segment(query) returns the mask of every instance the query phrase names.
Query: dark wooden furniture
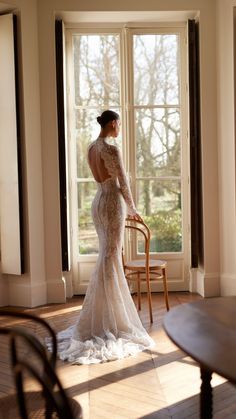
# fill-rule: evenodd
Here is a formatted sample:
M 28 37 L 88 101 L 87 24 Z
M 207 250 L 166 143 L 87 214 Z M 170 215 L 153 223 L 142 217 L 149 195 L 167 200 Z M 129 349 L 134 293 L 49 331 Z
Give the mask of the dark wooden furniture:
M 167 334 L 174 343 L 186 353 L 199 363 L 200 367 L 202 380 L 200 398 L 200 411 L 202 419 L 212 418 L 212 395 L 211 380 L 212 374 L 214 371 L 236 385 L 236 297 L 221 297 L 205 299 L 175 307 L 164 316 L 164 328 Z
M 57 343 L 56 336 L 53 330 L 46 321 L 39 317 L 26 313 L 21 313 L 10 311 L 0 310 L 0 316 L 9 317 L 9 323 L 5 322 L 5 326 L 0 326 L 0 335 L 4 335 L 7 339 L 11 364 L 11 369 L 15 384 L 16 394 L 6 396 L 0 398 L 0 418 L 18 418 L 27 419 L 40 418 L 53 419 L 57 418 L 64 419 L 82 419 L 82 410 L 80 404 L 73 399 L 69 398 L 64 389 L 56 372 Z M 51 352 L 48 352 L 41 338 L 31 331 L 36 327 L 40 327 L 44 335 L 46 331 L 51 343 Z M 42 388 L 38 391 L 27 391 L 24 384 L 29 376 Z

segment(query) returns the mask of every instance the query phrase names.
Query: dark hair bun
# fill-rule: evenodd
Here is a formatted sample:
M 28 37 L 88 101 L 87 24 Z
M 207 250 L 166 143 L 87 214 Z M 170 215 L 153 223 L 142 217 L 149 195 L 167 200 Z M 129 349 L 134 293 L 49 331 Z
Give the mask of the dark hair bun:
M 105 127 L 107 123 L 114 120 L 118 120 L 119 119 L 119 115 L 115 112 L 111 110 L 107 110 L 100 114 L 102 115 L 97 117 L 97 121 L 101 126 L 103 128 Z

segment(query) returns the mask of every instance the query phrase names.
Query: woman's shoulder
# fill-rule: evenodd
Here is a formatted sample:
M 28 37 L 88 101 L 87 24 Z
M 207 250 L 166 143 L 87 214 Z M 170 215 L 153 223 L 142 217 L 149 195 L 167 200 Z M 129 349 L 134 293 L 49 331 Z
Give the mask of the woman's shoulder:
M 93 141 L 89 144 L 88 145 L 87 150 L 89 151 L 93 146 L 94 144 L 95 146 L 96 141 Z
M 119 156 L 120 152 L 119 148 L 117 148 L 119 147 L 113 144 L 110 144 L 106 143 L 107 149 L 108 151 L 109 149 L 109 152 L 115 156 Z

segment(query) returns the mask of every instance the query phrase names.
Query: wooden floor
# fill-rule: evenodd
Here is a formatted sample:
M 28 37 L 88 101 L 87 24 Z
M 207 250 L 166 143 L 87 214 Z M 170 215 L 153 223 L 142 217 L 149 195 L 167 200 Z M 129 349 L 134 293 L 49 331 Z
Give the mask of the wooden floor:
M 141 353 L 133 357 L 107 363 L 87 366 L 71 365 L 59 360 L 57 365 L 58 373 L 64 386 L 72 397 L 79 401 L 82 406 L 85 419 L 108 419 L 139 418 L 174 419 L 199 418 L 199 390 L 200 384 L 199 369 L 196 363 L 179 350 L 167 337 L 162 327 L 162 320 L 165 313 L 165 308 L 162 294 L 153 294 L 154 322 L 150 327 L 148 312 L 147 301 L 145 297 L 140 317 L 144 325 L 157 344 L 153 349 Z M 35 309 L 21 309 L 27 312 L 35 313 L 48 320 L 57 331 L 62 330 L 76 321 L 83 300 L 80 296 L 69 300 L 66 304 L 49 305 Z M 212 382 L 214 389 L 214 418 L 236 418 L 236 388 L 220 377 L 214 374 Z M 13 391 L 13 386 L 10 373 L 6 341 L 0 340 L 0 397 L 4 397 Z M 170 293 L 170 307 L 202 298 L 201 297 L 187 293 Z M 35 330 L 36 334 L 41 334 L 41 330 Z M 31 390 L 32 383 L 30 380 L 28 384 Z

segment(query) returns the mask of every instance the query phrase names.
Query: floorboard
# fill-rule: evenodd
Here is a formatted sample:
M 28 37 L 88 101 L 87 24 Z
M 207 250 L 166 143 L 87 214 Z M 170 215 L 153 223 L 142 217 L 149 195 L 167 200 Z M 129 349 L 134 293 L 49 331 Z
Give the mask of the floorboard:
M 163 316 L 166 312 L 162 294 L 153 294 L 154 323 L 150 326 L 148 311 L 147 298 L 143 296 L 142 310 L 140 314 L 142 322 L 156 343 L 154 348 L 141 353 L 133 357 L 107 363 L 87 366 L 71 365 L 58 359 L 57 370 L 63 384 L 69 395 L 79 401 L 83 409 L 84 419 L 135 419 L 139 418 L 152 419 L 194 419 L 199 418 L 199 399 L 200 377 L 198 365 L 181 351 L 169 340 L 162 327 Z M 76 322 L 83 301 L 83 297 L 73 297 L 64 304 L 56 304 L 40 307 L 36 309 L 14 309 L 26 312 L 36 314 L 47 320 L 57 332 Z M 236 388 L 214 373 L 212 382 L 214 398 L 214 418 L 236 418 Z M 14 386 L 9 366 L 8 343 L 5 337 L 0 337 L 0 397 L 4 397 L 14 391 Z M 202 298 L 196 294 L 182 293 L 170 293 L 170 307 Z M 36 326 L 29 322 L 21 322 L 43 338 L 44 332 L 40 326 Z M 17 321 L 4 317 L 0 324 L 22 324 Z M 27 388 L 32 390 L 33 382 L 29 377 Z

